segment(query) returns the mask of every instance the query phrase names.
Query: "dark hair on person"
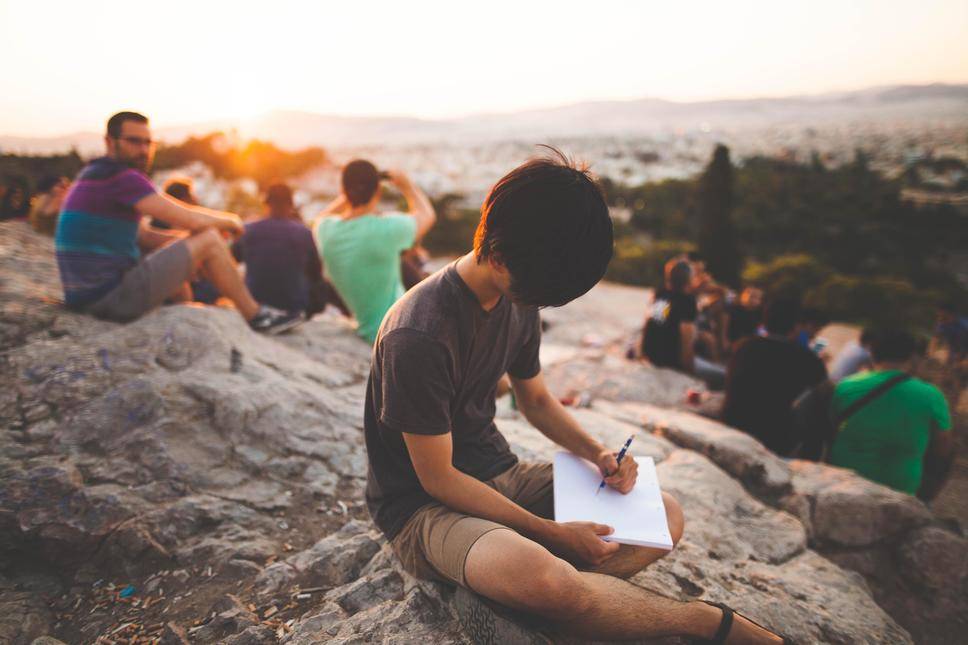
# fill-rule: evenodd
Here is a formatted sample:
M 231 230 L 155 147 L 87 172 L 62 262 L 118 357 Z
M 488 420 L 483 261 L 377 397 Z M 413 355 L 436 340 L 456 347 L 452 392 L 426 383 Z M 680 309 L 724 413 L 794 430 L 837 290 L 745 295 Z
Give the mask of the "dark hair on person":
M 503 265 L 510 273 L 510 289 L 515 302 L 534 306 L 560 306 L 586 293 L 603 277 L 613 252 L 613 225 L 602 191 L 584 166 L 577 166 L 556 149 L 549 147 L 550 156 L 530 160 L 509 172 L 492 187 L 482 206 L 480 221 L 474 237 L 475 256 L 478 263 L 493 260 Z
M 123 123 L 129 121 L 144 124 L 148 124 L 148 118 L 139 113 L 127 111 L 123 111 L 113 115 L 107 122 L 107 135 L 113 138 L 119 138 L 121 135 Z
M 693 274 L 693 267 L 689 260 L 678 258 L 674 258 L 667 262 L 664 268 L 665 283 L 668 288 L 676 292 L 683 292 L 692 280 Z
M 341 179 L 342 189 L 348 200 L 352 206 L 358 206 L 366 204 L 372 199 L 378 188 L 380 179 L 380 173 L 372 163 L 366 160 L 359 159 L 349 162 L 343 169 Z
M 830 323 L 830 319 L 828 315 L 820 309 L 813 307 L 805 307 L 801 309 L 800 318 L 800 322 L 806 324 L 812 324 L 819 328 L 823 328 Z
M 862 346 L 867 347 L 872 344 L 877 333 L 877 330 L 871 327 L 866 327 L 862 329 L 859 339 L 859 344 Z
M 273 181 L 266 190 L 264 201 L 272 210 L 284 215 L 290 216 L 294 210 L 294 201 L 293 192 L 290 186 L 283 182 L 279 181 Z
M 906 361 L 913 357 L 917 351 L 917 343 L 913 335 L 905 331 L 893 329 L 878 331 L 873 338 L 871 352 L 875 362 L 901 362 Z
M 770 334 L 782 336 L 787 336 L 794 330 L 799 319 L 800 309 L 800 304 L 796 299 L 782 297 L 774 300 L 767 305 L 764 315 L 764 323 L 767 330 Z
M 168 195 L 186 203 L 194 203 L 192 192 L 193 188 L 193 184 L 190 179 L 182 178 L 171 178 L 164 185 L 164 192 Z
M 60 183 L 63 177 L 59 175 L 45 175 L 37 184 L 37 193 L 47 193 Z

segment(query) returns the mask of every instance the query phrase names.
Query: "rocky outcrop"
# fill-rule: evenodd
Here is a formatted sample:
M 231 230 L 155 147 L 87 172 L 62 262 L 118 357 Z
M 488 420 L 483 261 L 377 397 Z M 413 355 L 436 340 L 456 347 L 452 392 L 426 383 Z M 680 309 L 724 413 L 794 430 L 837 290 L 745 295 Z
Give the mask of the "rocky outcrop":
M 362 498 L 366 467 L 360 416 L 370 351 L 341 320 L 323 315 L 283 338 L 254 335 L 234 312 L 210 307 L 166 306 L 127 326 L 101 322 L 68 312 L 59 306 L 50 243 L 16 224 L 0 224 L 0 576 L 0 642 L 26 643 L 43 633 L 69 643 L 141 637 L 168 643 L 293 643 L 391 641 L 569 640 L 544 625 L 500 609 L 468 593 L 416 580 L 404 572 L 367 516 Z M 844 532 L 825 519 L 851 507 L 831 488 L 807 485 L 808 470 L 772 461 L 725 430 L 658 407 L 679 401 L 687 377 L 622 362 L 586 329 L 588 312 L 556 311 L 545 341 L 559 361 L 547 370 L 557 392 L 572 387 L 553 372 L 599 384 L 593 408 L 574 411 L 585 428 L 611 446 L 635 434 L 634 453 L 656 459 L 663 487 L 680 498 L 688 521 L 678 550 L 632 580 L 667 596 L 725 601 L 799 642 L 902 643 L 911 640 L 890 614 L 902 621 L 929 615 L 917 603 L 894 608 L 856 572 L 864 568 L 841 557 L 867 548 L 853 531 Z M 959 538 L 933 523 L 929 513 L 905 508 L 904 531 L 873 540 L 904 564 L 905 604 L 924 589 L 935 595 L 960 584 Z M 502 400 L 498 423 L 519 455 L 547 459 L 556 449 Z M 885 516 L 871 513 L 866 536 L 878 536 Z
M 913 634 L 917 642 L 954 642 L 968 626 L 968 540 L 957 531 L 938 522 L 927 507 L 916 498 L 866 480 L 850 471 L 813 462 L 780 460 L 750 436 L 715 421 L 688 412 L 635 403 L 595 401 L 593 409 L 630 423 L 636 422 L 676 445 L 707 456 L 758 498 L 798 519 L 812 549 L 834 563 L 863 575 L 876 601 Z M 777 533 L 776 543 L 783 542 Z

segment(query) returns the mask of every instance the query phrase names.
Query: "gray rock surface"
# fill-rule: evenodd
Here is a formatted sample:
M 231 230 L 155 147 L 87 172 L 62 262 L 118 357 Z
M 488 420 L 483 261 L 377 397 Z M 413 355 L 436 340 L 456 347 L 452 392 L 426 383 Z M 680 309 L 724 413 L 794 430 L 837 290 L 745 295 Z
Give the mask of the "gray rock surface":
M 492 629 L 540 641 L 550 628 L 494 609 L 470 595 L 414 579 L 404 572 L 368 518 L 362 499 L 366 468 L 361 415 L 370 350 L 342 321 L 324 314 L 284 337 L 270 338 L 253 334 L 235 312 L 208 307 L 166 306 L 127 326 L 101 322 L 66 311 L 60 305 L 50 240 L 34 235 L 19 223 L 2 223 L 0 231 L 0 571 L 0 641 L 27 642 L 45 635 L 67 642 L 95 642 L 100 636 L 140 634 L 169 643 L 469 642 Z M 548 348 L 561 359 L 547 370 L 557 390 L 582 381 L 595 389 L 595 407 L 574 412 L 591 434 L 616 447 L 634 433 L 634 452 L 655 458 L 664 487 L 680 498 L 687 515 L 686 533 L 678 551 L 633 579 L 641 586 L 675 597 L 723 600 L 803 642 L 904 643 L 909 637 L 875 602 L 864 579 L 810 549 L 807 535 L 824 535 L 843 549 L 856 549 L 832 518 L 852 506 L 821 486 L 811 487 L 728 433 L 655 408 L 643 408 L 672 431 L 653 435 L 631 403 L 676 406 L 691 378 L 618 360 L 613 351 L 629 328 L 610 318 L 600 338 L 589 337 L 605 291 L 595 290 L 591 308 L 583 301 L 549 314 Z M 937 531 L 929 515 L 900 504 L 906 529 L 875 545 L 901 563 L 906 586 L 933 594 L 964 581 L 956 561 L 961 538 Z M 519 455 L 548 460 L 556 448 L 503 402 L 498 423 Z M 907 592 L 895 616 L 912 625 L 929 614 L 914 599 L 918 593 Z M 777 491 L 784 491 L 793 514 L 769 505 Z M 867 536 L 884 528 L 882 515 L 872 514 Z M 240 369 L 233 370 L 233 351 L 242 357 Z M 945 612 L 964 606 L 952 599 Z

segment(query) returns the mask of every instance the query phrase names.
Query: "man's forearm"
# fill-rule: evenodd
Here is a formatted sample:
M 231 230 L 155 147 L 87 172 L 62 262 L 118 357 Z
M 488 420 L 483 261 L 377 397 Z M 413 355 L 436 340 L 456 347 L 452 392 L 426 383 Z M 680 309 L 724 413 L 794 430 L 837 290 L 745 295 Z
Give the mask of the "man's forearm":
M 431 486 L 428 491 L 438 501 L 456 511 L 495 522 L 511 528 L 525 536 L 540 542 L 552 529 L 555 522 L 535 516 L 486 484 L 456 469 L 451 469 L 446 477 L 436 486 Z
M 543 434 L 556 444 L 579 456 L 596 463 L 598 455 L 606 449 L 602 444 L 587 434 L 557 399 L 549 394 L 534 403 L 520 402 L 520 408 L 529 422 Z

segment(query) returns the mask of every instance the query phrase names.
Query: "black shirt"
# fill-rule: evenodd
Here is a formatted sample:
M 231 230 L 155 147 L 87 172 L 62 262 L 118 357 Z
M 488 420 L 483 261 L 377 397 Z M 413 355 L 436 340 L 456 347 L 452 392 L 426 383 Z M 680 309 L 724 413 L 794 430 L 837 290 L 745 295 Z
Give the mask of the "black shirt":
M 697 302 L 694 295 L 676 292 L 664 288 L 656 291 L 648 313 L 642 340 L 642 352 L 654 366 L 678 369 L 685 369 L 681 364 L 682 349 L 681 344 L 680 323 L 693 323 L 697 317 Z
M 742 430 L 755 437 L 776 454 L 787 455 L 795 447 L 794 424 L 792 403 L 806 389 L 823 381 L 827 376 L 826 366 L 814 353 L 792 340 L 779 338 L 753 336 L 740 341 L 727 368 L 726 391 L 722 417 L 727 424 Z
M 540 324 L 537 309 L 513 304 L 503 297 L 491 311 L 484 311 L 472 291 L 459 276 L 455 262 L 420 283 L 392 306 L 382 324 L 376 342 L 366 396 L 364 423 L 369 464 L 366 496 L 371 517 L 389 539 L 394 537 L 418 508 L 435 501 L 422 489 L 401 433 L 433 435 L 452 433 L 454 465 L 458 470 L 483 481 L 501 474 L 518 461 L 494 423 L 496 383 L 505 372 L 518 379 L 530 379 L 539 373 Z
M 245 282 L 255 301 L 286 311 L 307 311 L 311 286 L 321 281 L 322 266 L 311 232 L 301 220 L 272 217 L 268 217 L 245 224 L 243 236 L 232 246 L 234 257 L 246 265 Z
M 762 308 L 750 309 L 738 304 L 733 304 L 728 310 L 729 320 L 727 330 L 727 337 L 730 342 L 734 342 L 746 337 L 755 335 L 760 324 L 762 316 Z

